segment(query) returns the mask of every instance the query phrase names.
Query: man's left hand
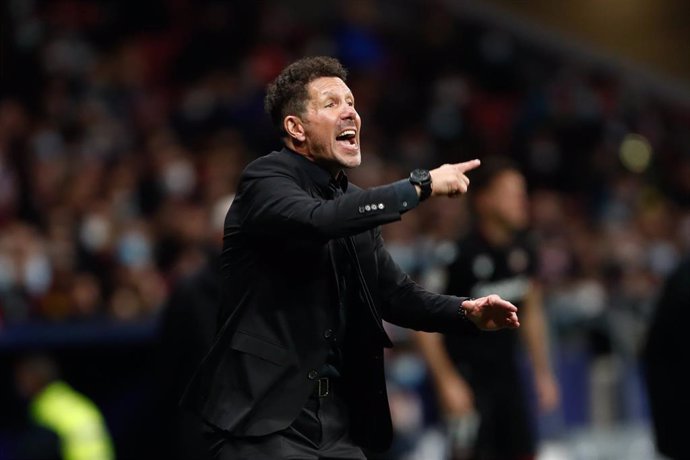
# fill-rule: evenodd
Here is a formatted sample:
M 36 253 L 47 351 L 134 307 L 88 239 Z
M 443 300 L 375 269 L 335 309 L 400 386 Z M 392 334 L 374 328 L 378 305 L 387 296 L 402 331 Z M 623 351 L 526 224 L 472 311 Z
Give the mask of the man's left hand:
M 462 305 L 465 310 L 467 318 L 477 326 L 481 330 L 491 331 L 506 328 L 514 329 L 520 326 L 517 314 L 517 307 L 497 295 L 493 294 L 492 295 L 464 301 Z

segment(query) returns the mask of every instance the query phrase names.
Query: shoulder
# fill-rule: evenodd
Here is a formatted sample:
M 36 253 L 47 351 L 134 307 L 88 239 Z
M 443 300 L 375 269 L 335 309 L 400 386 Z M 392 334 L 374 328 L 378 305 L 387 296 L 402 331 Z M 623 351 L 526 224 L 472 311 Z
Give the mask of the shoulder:
M 264 183 L 266 179 L 285 179 L 295 183 L 302 184 L 306 182 L 306 173 L 300 163 L 298 155 L 282 150 L 280 151 L 274 151 L 264 156 L 258 158 L 249 163 L 242 172 L 240 179 L 240 189 L 251 184 L 257 186 Z
M 258 158 L 249 163 L 245 168 L 244 173 L 246 175 L 259 174 L 274 171 L 288 171 L 296 168 L 296 162 L 290 157 L 294 156 L 282 150 L 280 151 L 274 151 L 268 154 Z

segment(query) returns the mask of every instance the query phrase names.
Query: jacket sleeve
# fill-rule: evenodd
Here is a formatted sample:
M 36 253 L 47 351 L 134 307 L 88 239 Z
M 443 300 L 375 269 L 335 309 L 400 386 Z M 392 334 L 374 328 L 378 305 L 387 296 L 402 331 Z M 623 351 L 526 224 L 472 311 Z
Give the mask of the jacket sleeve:
M 393 184 L 363 190 L 355 187 L 342 196 L 331 200 L 326 200 L 313 196 L 299 185 L 297 180 L 290 172 L 267 167 L 253 166 L 246 169 L 240 188 L 239 202 L 240 224 L 244 230 L 250 233 L 281 238 L 292 238 L 312 240 L 324 240 L 357 234 L 383 224 L 399 220 L 401 216 L 397 195 Z
M 416 283 L 406 274 L 398 266 L 384 247 L 380 229 L 376 228 L 374 232 L 376 257 L 379 270 L 379 288 L 382 298 L 382 316 L 384 320 L 403 327 L 430 332 L 438 332 L 461 333 L 465 331 L 476 330 L 475 326 L 460 315 L 459 308 L 468 297 L 459 297 L 434 293 L 426 290 Z

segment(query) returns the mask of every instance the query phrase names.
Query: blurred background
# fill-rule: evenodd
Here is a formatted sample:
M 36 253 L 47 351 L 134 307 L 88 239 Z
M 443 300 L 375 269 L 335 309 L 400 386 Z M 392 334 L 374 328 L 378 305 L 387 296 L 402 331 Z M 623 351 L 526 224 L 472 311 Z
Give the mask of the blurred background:
M 174 403 L 211 337 L 215 324 L 215 264 L 224 216 L 246 163 L 281 146 L 262 107 L 265 86 L 286 65 L 300 56 L 322 54 L 338 57 L 350 71 L 349 83 L 363 121 L 363 165 L 349 174 L 363 188 L 405 178 L 411 169 L 501 154 L 512 157 L 527 178 L 534 235 L 551 341 L 551 357 L 563 397 L 557 412 L 539 417 L 540 459 L 658 459 L 641 355 L 660 290 L 690 246 L 690 55 L 679 45 L 690 41 L 690 3 L 656 0 L 492 2 L 361 0 L 347 2 L 166 0 L 140 2 L 56 0 L 6 0 L 0 5 L 0 459 L 18 458 L 25 445 L 51 445 L 51 434 L 31 432 L 33 381 L 65 382 L 101 431 L 102 458 L 177 458 L 187 420 L 175 415 Z M 456 240 L 469 226 L 465 200 L 431 200 L 384 230 L 388 248 L 405 270 L 428 288 L 442 291 Z M 407 332 L 390 326 L 396 346 L 388 355 L 389 389 L 397 436 L 390 458 L 432 460 L 442 451 L 426 369 Z

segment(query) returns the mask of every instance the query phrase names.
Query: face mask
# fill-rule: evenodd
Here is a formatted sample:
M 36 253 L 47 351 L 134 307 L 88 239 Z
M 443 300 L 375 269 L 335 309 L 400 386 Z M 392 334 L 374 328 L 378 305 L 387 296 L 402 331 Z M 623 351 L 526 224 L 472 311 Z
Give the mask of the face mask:
M 192 166 L 188 161 L 182 160 L 177 160 L 166 166 L 163 172 L 163 186 L 167 193 L 174 196 L 181 197 L 189 195 L 193 190 L 196 184 L 196 177 L 195 172 Z
M 40 295 L 46 292 L 50 286 L 52 281 L 52 268 L 50 262 L 45 254 L 40 253 L 38 254 L 34 254 L 29 257 L 24 268 L 24 283 L 28 292 L 33 295 Z
M 97 252 L 103 249 L 109 242 L 111 234 L 111 229 L 110 222 L 101 215 L 93 214 L 86 217 L 82 222 L 80 229 L 80 239 L 82 244 L 91 252 Z
M 141 268 L 147 265 L 151 262 L 152 249 L 148 237 L 138 230 L 131 230 L 122 235 L 118 243 L 117 252 L 119 262 L 124 265 L 131 268 Z

